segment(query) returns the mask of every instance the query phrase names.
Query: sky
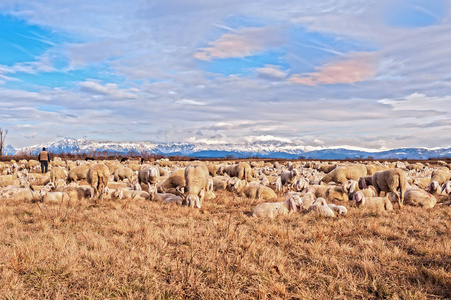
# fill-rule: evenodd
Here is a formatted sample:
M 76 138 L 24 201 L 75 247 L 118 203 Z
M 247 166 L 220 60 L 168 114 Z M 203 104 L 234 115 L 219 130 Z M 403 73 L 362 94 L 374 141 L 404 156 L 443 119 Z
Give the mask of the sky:
M 66 137 L 105 141 L 199 142 L 214 144 L 277 141 L 300 145 L 332 147 L 344 145 L 374 149 L 387 149 L 405 147 L 451 147 L 451 0 L 298 0 L 294 1 L 180 0 L 99 0 L 95 1 L 39 0 L 1 0 L 0 5 L 0 127 L 8 129 L 7 143 L 17 148 L 59 140 Z

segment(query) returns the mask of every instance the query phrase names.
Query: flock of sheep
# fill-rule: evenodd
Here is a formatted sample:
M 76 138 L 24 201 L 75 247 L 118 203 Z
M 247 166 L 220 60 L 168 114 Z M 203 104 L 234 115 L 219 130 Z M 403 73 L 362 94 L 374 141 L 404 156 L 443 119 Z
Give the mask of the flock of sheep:
M 142 163 L 138 160 L 110 161 L 63 161 L 56 156 L 49 165 L 50 171 L 46 174 L 40 174 L 40 163 L 35 160 L 10 161 L 6 163 L 0 162 L 0 200 L 16 199 L 22 201 L 52 203 L 60 203 L 64 201 L 79 201 L 83 199 L 105 200 L 112 199 L 147 200 L 170 204 L 201 208 L 204 201 L 214 200 L 216 191 L 225 190 L 240 196 L 269 202 L 260 203 L 253 209 L 252 216 L 271 218 L 293 212 L 311 213 L 326 217 L 333 217 L 346 214 L 350 206 L 379 212 L 390 211 L 395 207 L 401 208 L 405 205 L 432 208 L 438 203 L 449 204 L 451 189 L 451 164 L 441 161 L 433 165 L 418 163 L 411 164 L 402 162 L 387 163 L 373 162 L 350 163 L 346 162 L 287 162 L 283 164 L 260 161 L 246 162 L 192 162 L 160 160 L 155 162 Z M 282 197 L 283 202 L 272 202 Z

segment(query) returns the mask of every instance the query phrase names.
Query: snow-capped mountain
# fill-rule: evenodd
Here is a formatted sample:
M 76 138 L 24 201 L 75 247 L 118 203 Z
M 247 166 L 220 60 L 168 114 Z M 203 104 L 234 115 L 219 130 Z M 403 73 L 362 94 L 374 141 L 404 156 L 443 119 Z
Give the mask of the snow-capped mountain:
M 405 148 L 382 151 L 352 147 L 332 148 L 306 146 L 277 141 L 262 141 L 238 144 L 222 143 L 163 143 L 141 142 L 100 142 L 82 139 L 75 139 L 67 138 L 62 140 L 14 150 L 11 146 L 7 146 L 6 154 L 22 154 L 37 155 L 44 146 L 52 153 L 92 154 L 96 152 L 100 154 L 116 155 L 137 154 L 158 154 L 172 156 L 179 155 L 200 158 L 220 158 L 225 156 L 239 158 L 253 157 L 294 159 L 295 158 L 318 159 L 374 158 L 379 159 L 422 159 L 451 157 L 451 148 L 430 149 L 422 148 Z

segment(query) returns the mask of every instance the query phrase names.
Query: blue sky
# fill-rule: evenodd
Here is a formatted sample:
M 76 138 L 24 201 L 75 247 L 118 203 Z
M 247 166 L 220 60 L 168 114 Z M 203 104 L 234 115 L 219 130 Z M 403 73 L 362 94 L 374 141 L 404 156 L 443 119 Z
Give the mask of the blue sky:
M 450 1 L 403 0 L 251 1 L 220 0 L 216 1 L 190 0 L 148 1 L 43 1 L 9 0 L 0 2 L 0 127 L 9 129 L 8 142 L 17 148 L 70 137 L 99 140 L 175 142 L 183 141 L 216 143 L 276 140 L 311 146 L 349 146 L 379 149 L 402 147 L 451 147 L 450 115 L 451 111 L 451 28 Z

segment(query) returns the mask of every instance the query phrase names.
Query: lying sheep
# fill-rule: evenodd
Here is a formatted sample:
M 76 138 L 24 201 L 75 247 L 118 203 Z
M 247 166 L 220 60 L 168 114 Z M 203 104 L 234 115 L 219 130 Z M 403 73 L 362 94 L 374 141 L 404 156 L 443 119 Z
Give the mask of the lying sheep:
M 151 200 L 151 194 L 145 191 L 140 191 L 125 189 L 120 188 L 118 189 L 117 189 L 113 192 L 112 197 L 114 199 L 126 199 L 134 201 L 138 201 Z
M 51 192 L 45 191 L 41 193 L 41 202 L 48 204 L 59 204 L 64 202 L 64 201 L 68 202 L 70 199 L 69 195 L 67 193 L 63 192 Z
M 177 205 L 182 205 L 183 201 L 182 197 L 175 195 L 171 193 L 158 193 L 158 189 L 153 186 L 149 185 L 149 189 L 150 199 L 152 201 L 161 202 L 165 204 L 169 204 L 173 203 Z
M 306 192 L 311 192 L 315 194 L 316 198 L 323 198 L 328 201 L 348 201 L 349 199 L 347 192 L 344 190 L 342 186 L 322 185 L 312 185 L 307 188 Z
M 186 169 L 183 168 L 176 170 L 171 173 L 168 178 L 161 182 L 158 186 L 158 191 L 164 193 L 170 193 L 174 194 L 181 195 L 184 193 L 183 188 L 184 188 L 186 184 L 185 175 L 185 170 Z
M 234 189 L 237 194 L 241 197 L 245 196 L 248 198 L 253 199 L 257 199 L 262 200 L 260 199 L 269 200 L 273 200 L 277 199 L 277 195 L 275 193 L 271 188 L 258 184 L 247 184 L 244 180 L 240 180 L 235 184 Z
M 362 192 L 359 191 L 354 194 L 353 200 L 355 205 L 360 208 L 363 207 L 380 212 L 387 211 L 393 211 L 393 207 L 391 201 L 386 197 L 365 197 Z
M 0 190 L 0 199 L 7 200 L 15 200 L 23 202 L 29 202 L 40 201 L 41 197 L 40 193 L 35 191 L 34 191 L 30 188 L 16 188 L 11 186 Z
M 331 203 L 329 204 L 328 205 L 329 209 L 330 208 L 339 215 L 343 215 L 342 216 L 346 215 L 348 210 L 347 209 L 345 206 L 339 206 Z
M 308 208 L 308 212 L 311 213 L 316 214 L 320 216 L 327 217 L 335 217 L 335 215 L 333 211 L 327 204 L 325 199 L 320 197 L 315 200 L 312 205 Z
M 443 184 L 444 184 L 451 179 L 451 171 L 447 168 L 441 168 L 437 170 L 432 171 L 430 183 L 428 187 L 428 191 L 433 194 L 437 192 Z
M 407 189 L 404 195 L 404 202 L 406 205 L 417 206 L 425 208 L 432 208 L 436 205 L 437 201 L 437 200 L 434 196 L 427 192 L 421 189 L 417 188 L 409 188 L 411 189 Z
M 293 196 L 282 202 L 268 203 L 262 203 L 256 206 L 253 211 L 252 216 L 255 217 L 260 217 L 269 218 L 273 219 L 279 215 L 285 215 L 293 211 L 298 213 L 302 204 L 302 200 L 297 196 Z

